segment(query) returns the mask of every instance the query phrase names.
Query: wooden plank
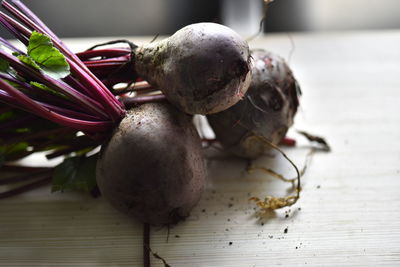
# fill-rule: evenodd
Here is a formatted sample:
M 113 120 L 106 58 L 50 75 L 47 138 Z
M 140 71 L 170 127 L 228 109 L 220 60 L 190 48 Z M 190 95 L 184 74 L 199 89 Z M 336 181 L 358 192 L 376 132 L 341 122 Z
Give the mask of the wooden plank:
M 170 228 L 168 241 L 166 228 L 151 228 L 151 248 L 174 266 L 269 266 L 281 265 L 342 266 L 400 266 L 400 260 L 400 141 L 400 49 L 400 31 L 315 34 L 283 34 L 264 36 L 250 43 L 252 47 L 269 49 L 287 58 L 295 43 L 290 63 L 303 89 L 302 106 L 296 120 L 295 128 L 309 131 L 326 137 L 334 150 L 330 153 L 318 153 L 303 180 L 303 189 L 299 202 L 292 207 L 266 214 L 260 218 L 255 216 L 254 204 L 248 201 L 249 196 L 284 195 L 291 187 L 260 172 L 249 174 L 245 172 L 246 162 L 218 154 L 208 161 L 210 173 L 207 189 L 201 201 L 186 221 Z M 47 187 L 20 196 L 0 201 L 0 266 L 142 266 L 142 225 L 113 210 L 105 201 L 78 195 L 51 193 Z M 294 172 L 283 158 L 277 155 L 257 160 L 256 165 L 270 165 L 289 176 Z M 298 165 L 302 165 L 308 149 L 306 141 L 292 130 L 291 134 L 301 143 L 298 147 L 285 150 Z M 82 40 L 65 40 L 77 51 L 99 41 L 94 39 Z M 159 260 L 152 259 L 152 266 L 163 266 Z M 139 38 L 139 42 L 150 40 Z

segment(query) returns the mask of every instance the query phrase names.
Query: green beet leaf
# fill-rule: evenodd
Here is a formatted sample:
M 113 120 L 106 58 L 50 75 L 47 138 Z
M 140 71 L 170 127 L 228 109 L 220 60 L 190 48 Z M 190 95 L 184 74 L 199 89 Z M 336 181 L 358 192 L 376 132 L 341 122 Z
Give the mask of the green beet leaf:
M 51 39 L 47 36 L 37 32 L 33 31 L 31 36 L 29 42 L 27 49 L 28 56 L 36 63 L 32 65 L 27 62 L 23 61 L 34 67 L 35 67 L 35 64 L 40 67 L 41 71 L 46 74 L 53 78 L 58 79 L 66 77 L 70 74 L 70 69 L 69 65 L 64 56 L 58 49 L 53 46 Z
M 30 81 L 30 85 L 54 95 L 57 96 L 61 97 L 65 99 L 68 99 L 67 96 L 49 87 L 45 85 L 34 81 Z
M 5 60 L 1 58 L 0 59 L 0 72 L 7 72 L 9 68 L 9 63 Z
M 97 154 L 88 157 L 84 156 L 79 156 L 67 158 L 60 164 L 54 168 L 53 179 L 52 192 L 61 191 L 80 191 L 89 192 L 93 190 L 96 186 L 96 177 L 95 179 L 96 168 Z
M 8 120 L 15 117 L 15 116 L 14 112 L 10 111 L 5 112 L 1 113 L 0 114 L 0 122 Z
M 13 144 L 4 146 L 4 150 L 6 158 L 8 156 L 13 156 L 16 154 L 27 151 L 29 144 L 26 142 L 20 142 Z
M 17 57 L 19 60 L 32 67 L 38 70 L 40 70 L 40 66 L 35 62 L 33 58 L 29 57 L 30 56 L 22 55 L 18 54 Z
M 29 145 L 27 142 L 21 142 L 8 145 L 5 145 L 1 144 L 1 139 L 0 141 L 0 167 L 4 162 L 8 161 L 12 161 L 20 158 L 20 155 L 25 153 L 28 151 Z

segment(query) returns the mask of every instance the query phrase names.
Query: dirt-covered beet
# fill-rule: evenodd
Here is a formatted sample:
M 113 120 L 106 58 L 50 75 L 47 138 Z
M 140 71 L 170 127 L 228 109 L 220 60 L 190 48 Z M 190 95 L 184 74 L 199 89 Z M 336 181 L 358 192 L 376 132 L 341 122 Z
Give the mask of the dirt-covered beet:
M 272 53 L 262 50 L 256 50 L 251 53 L 254 60 L 252 71 L 252 82 L 243 100 L 225 111 L 207 116 L 210 124 L 216 135 L 217 140 L 221 142 L 225 149 L 238 156 L 248 158 L 256 158 L 263 154 L 270 146 L 256 136 L 262 136 L 274 144 L 278 144 L 285 135 L 288 129 L 293 123 L 293 118 L 297 110 L 299 103 L 298 98 L 300 93 L 300 89 L 289 67 L 282 58 Z
M 103 147 L 97 165 L 97 182 L 102 195 L 111 202 L 114 207 L 144 222 L 156 225 L 175 223 L 188 216 L 192 208 L 197 204 L 203 191 L 206 175 L 206 169 L 200 139 L 192 123 L 191 116 L 183 113 L 168 103 L 147 103 L 129 111 L 127 115 L 121 122 L 108 143 Z
M 150 43 L 138 48 L 135 53 L 135 66 L 137 73 L 151 84 L 163 91 L 168 100 L 180 109 L 189 114 L 209 114 L 222 111 L 233 105 L 242 98 L 250 83 L 251 78 L 250 69 L 250 58 L 248 44 L 237 33 L 225 26 L 213 23 L 198 23 L 186 26 L 167 39 L 157 42 Z

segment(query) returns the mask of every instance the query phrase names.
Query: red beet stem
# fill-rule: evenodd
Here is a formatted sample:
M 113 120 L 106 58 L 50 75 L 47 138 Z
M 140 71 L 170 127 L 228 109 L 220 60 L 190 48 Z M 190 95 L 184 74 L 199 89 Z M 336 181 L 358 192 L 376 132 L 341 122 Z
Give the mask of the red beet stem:
M 286 137 L 285 137 L 279 142 L 283 145 L 287 146 L 292 147 L 296 146 L 296 140 L 292 138 Z
M 88 121 L 70 118 L 52 111 L 40 105 L 28 97 L 18 90 L 13 87 L 3 80 L 0 79 L 0 87 L 8 93 L 10 97 L 19 104 L 24 107 L 38 115 L 50 120 L 56 123 L 59 123 L 72 128 L 79 130 L 90 132 L 98 132 L 107 131 L 112 128 L 112 123 L 108 121 Z
M 83 85 L 94 90 L 96 98 L 107 110 L 113 121 L 119 121 L 124 116 L 125 112 L 122 105 L 100 81 L 79 59 L 76 55 L 69 50 L 53 32 L 42 23 L 40 19 L 35 16 L 31 11 L 27 12 L 28 9 L 19 2 L 15 2 L 19 8 L 23 10 L 23 13 L 4 0 L 2 3 L 3 7 L 24 24 L 32 30 L 48 35 L 52 39 L 54 46 L 58 48 L 66 57 L 66 59 L 70 66 L 72 74 L 80 79 Z M 28 29 L 28 32 L 24 31 L 23 34 L 28 38 L 31 33 Z M 13 22 L 6 16 L 2 16 L 10 23 Z

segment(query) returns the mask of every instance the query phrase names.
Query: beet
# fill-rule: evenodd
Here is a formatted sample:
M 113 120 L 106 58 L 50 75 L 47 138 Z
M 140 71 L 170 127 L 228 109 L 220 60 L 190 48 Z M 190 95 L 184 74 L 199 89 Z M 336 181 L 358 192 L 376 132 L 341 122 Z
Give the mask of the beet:
M 299 104 L 298 97 L 300 93 L 300 89 L 289 67 L 282 58 L 272 53 L 262 50 L 256 50 L 251 53 L 254 60 L 252 71 L 252 81 L 244 99 L 232 107 L 226 110 L 216 114 L 208 115 L 207 118 L 218 139 L 226 150 L 238 156 L 246 158 L 257 158 L 270 148 L 268 144 L 257 136 L 261 136 L 266 139 L 274 145 L 278 144 L 285 135 L 288 129 L 293 123 L 293 118 L 296 113 Z
M 102 194 L 117 209 L 147 223 L 158 225 L 175 223 L 187 217 L 200 198 L 205 184 L 206 171 L 200 139 L 192 123 L 190 116 L 179 111 L 169 103 L 149 103 L 130 110 L 115 131 L 109 142 L 102 148 L 100 157 L 97 164 L 97 183 Z
M 151 84 L 161 90 L 170 102 L 186 113 L 193 114 L 209 114 L 222 111 L 233 105 L 242 98 L 251 81 L 249 48 L 247 44 L 237 33 L 225 26 L 213 23 L 198 23 L 184 27 L 167 39 L 142 46 L 135 51 L 135 66 L 137 73 Z

